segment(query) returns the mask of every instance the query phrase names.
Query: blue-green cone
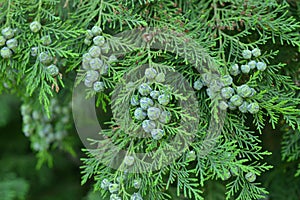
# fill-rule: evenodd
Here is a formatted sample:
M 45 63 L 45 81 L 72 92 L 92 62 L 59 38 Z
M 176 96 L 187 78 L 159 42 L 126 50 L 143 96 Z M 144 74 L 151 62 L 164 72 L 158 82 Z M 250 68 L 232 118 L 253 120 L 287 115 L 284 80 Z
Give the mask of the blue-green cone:
M 108 67 L 109 69 L 108 65 L 104 64 L 103 64 L 99 71 L 101 75 L 107 75 L 108 71 Z
M 209 85 L 209 87 L 211 91 L 211 92 L 216 93 L 221 91 L 219 90 L 221 90 L 223 86 L 222 82 L 218 79 L 215 79 L 211 81 Z
M 92 70 L 88 70 L 86 74 L 86 79 L 92 82 L 94 82 L 98 80 L 99 78 L 99 73 L 96 71 Z
M 254 60 L 252 60 L 248 62 L 248 67 L 249 65 L 250 69 L 255 69 L 256 67 L 256 61 Z
M 145 71 L 145 76 L 148 80 L 152 80 L 156 77 L 157 73 L 157 71 L 153 68 L 147 68 Z
M 6 40 L 4 36 L 0 36 L 0 47 L 4 46 L 6 44 Z
M 141 180 L 139 179 L 135 179 L 133 182 L 133 186 L 135 189 L 139 189 L 141 186 Z
M 92 58 L 89 63 L 90 68 L 94 70 L 96 70 L 101 69 L 101 68 L 103 65 L 103 61 L 99 58 Z
M 159 72 L 155 78 L 155 81 L 159 83 L 161 83 L 165 82 L 165 74 L 161 72 L 160 73 Z
M 201 90 L 202 89 L 204 85 L 202 81 L 199 79 L 197 79 L 193 84 L 193 88 L 196 90 Z
M 213 80 L 215 78 L 213 74 L 211 73 L 203 73 L 201 77 L 201 80 L 204 86 L 208 86 L 210 84 L 211 80 Z
M 1 34 L 2 32 L 2 34 L 6 39 L 10 39 L 14 37 L 14 33 L 13 29 L 12 29 L 9 27 L 2 29 Z
M 238 76 L 236 75 L 240 74 L 240 72 L 238 64 L 235 64 L 231 66 L 229 70 L 230 74 L 234 76 Z
M 53 58 L 49 53 L 45 52 L 41 52 L 39 56 L 39 59 L 41 63 L 47 66 L 50 65 L 53 60 Z
M 133 156 L 125 156 L 124 160 L 124 164 L 128 166 L 129 166 L 133 165 L 135 160 Z
M 237 87 L 237 94 L 242 97 L 245 98 L 249 97 L 250 95 L 251 97 L 252 91 L 251 89 L 248 85 L 244 84 L 242 85 Z
M 234 89 L 230 87 L 225 87 L 221 89 L 221 96 L 226 99 L 227 99 L 231 98 L 234 93 Z
M 238 108 L 234 105 L 233 104 L 231 101 L 228 101 L 227 104 L 228 104 L 228 108 L 231 110 L 235 110 Z
M 38 47 L 32 47 L 31 50 L 30 54 L 31 52 L 31 56 L 35 57 L 36 55 L 37 57 L 38 51 Z
M 223 173 L 222 181 L 223 180 L 224 181 L 228 180 L 231 176 L 231 174 L 229 170 L 225 169 Z
M 5 47 L 3 47 L 0 51 L 0 53 L 2 57 L 2 58 L 7 59 L 11 57 L 12 56 L 12 52 L 9 48 Z
M 105 38 L 102 36 L 97 36 L 93 38 L 93 41 L 94 45 L 99 46 L 103 46 L 105 43 Z
M 140 100 L 140 107 L 144 110 L 146 110 L 150 107 L 154 105 L 154 104 L 153 100 L 147 97 L 142 97 Z
M 87 30 L 85 37 L 86 35 L 86 39 L 90 39 L 89 40 L 93 39 L 94 36 L 92 31 L 91 30 Z
M 93 46 L 89 49 L 89 53 L 91 56 L 92 57 L 97 58 L 95 57 L 100 57 L 101 53 L 101 48 L 97 46 Z
M 171 113 L 168 111 L 162 111 L 160 115 L 159 120 L 161 123 L 166 124 L 170 122 L 171 120 Z
M 89 62 L 93 59 L 91 55 L 88 53 L 84 53 L 82 57 L 82 62 Z
M 34 33 L 38 32 L 39 30 L 40 32 L 41 27 L 42 27 L 40 23 L 41 22 L 35 21 L 34 21 L 30 23 L 30 30 Z
M 228 106 L 228 104 L 224 101 L 220 101 L 218 106 L 220 109 L 221 110 L 227 110 Z
M 100 81 L 96 81 L 93 85 L 93 89 L 95 92 L 99 92 L 104 91 L 104 87 L 105 89 L 104 84 L 104 83 Z
M 152 88 L 146 83 L 142 83 L 139 87 L 138 89 L 139 93 L 143 96 L 145 96 L 149 95 L 152 90 Z
M 266 63 L 262 62 L 257 62 L 256 66 L 259 71 L 264 71 L 267 67 Z
M 110 200 L 122 200 L 121 197 L 120 197 L 116 194 L 111 194 L 110 196 Z
M 238 106 L 242 105 L 243 102 L 243 98 L 241 96 L 237 95 L 233 95 L 230 99 L 230 101 L 234 106 Z
M 221 82 L 222 82 L 224 86 L 230 86 L 233 82 L 233 78 L 229 75 L 225 75 L 221 78 Z
M 94 36 L 98 36 L 99 35 L 102 33 L 102 29 L 98 26 L 93 26 L 91 30 Z
M 132 106 L 137 106 L 141 103 L 140 102 L 138 95 L 134 95 L 131 97 L 131 101 L 130 102 Z
M 160 92 L 158 91 L 152 91 L 151 90 L 150 95 L 153 99 L 157 99 L 160 94 Z
M 234 167 L 231 168 L 230 171 L 233 176 L 238 176 L 239 174 L 239 167 L 234 166 Z
M 241 65 L 241 69 L 242 73 L 246 73 L 245 74 L 249 73 L 251 68 L 250 67 L 249 65 Z
M 246 59 L 250 59 L 252 55 L 252 52 L 249 50 L 243 50 L 242 53 L 243 58 Z
M 108 43 L 104 43 L 101 47 L 101 52 L 104 54 L 108 54 L 110 50 L 110 47 Z
M 130 199 L 131 200 L 143 200 L 143 199 L 140 193 L 136 193 L 132 194 L 132 195 Z
M 193 150 L 186 153 L 186 160 L 189 161 L 194 161 L 197 157 L 196 152 Z
M 86 87 L 92 87 L 93 85 L 93 81 L 87 80 L 85 77 L 84 84 Z
M 147 115 L 145 111 L 141 108 L 137 108 L 134 112 L 134 115 L 135 119 L 140 120 L 140 121 L 145 119 Z
M 247 107 L 248 111 L 252 114 L 256 114 L 259 110 L 260 108 L 258 103 L 254 102 L 252 103 L 250 103 Z
M 92 42 L 90 39 L 86 38 L 84 40 L 84 44 L 88 46 L 89 46 L 93 43 Z
M 256 95 L 257 92 L 256 91 L 254 88 L 251 88 L 251 95 L 248 97 L 251 97 L 255 95 Z
M 114 183 L 110 183 L 108 188 L 110 193 L 115 193 L 119 191 L 119 185 Z
M 258 48 L 254 48 L 251 52 L 254 57 L 259 57 L 261 54 L 261 50 Z
M 142 126 L 143 130 L 147 133 L 150 133 L 152 130 L 156 128 L 156 125 L 154 121 L 150 120 L 145 120 L 142 122 Z
M 256 175 L 254 173 L 250 172 L 249 172 L 245 174 L 245 178 L 248 182 L 252 183 L 253 182 L 256 180 Z
M 245 101 L 244 101 L 240 107 L 239 105 L 239 108 L 240 112 L 245 113 L 249 112 L 248 111 L 248 107 L 249 103 Z
M 59 74 L 59 70 L 57 66 L 53 64 L 52 64 L 46 68 L 48 73 L 52 76 L 54 77 L 58 75 Z
M 6 46 L 11 49 L 11 50 L 16 51 L 16 50 L 18 46 L 18 41 L 14 38 L 10 39 L 6 41 Z
M 160 96 L 159 94 L 158 101 L 160 104 L 165 106 L 169 104 L 170 100 L 170 99 L 169 95 L 165 94 L 161 94 Z
M 111 183 L 107 180 L 109 179 L 103 179 L 101 183 L 101 188 L 105 190 L 107 190 L 110 184 Z
M 165 134 L 164 130 L 160 129 L 152 129 L 151 132 L 152 138 L 155 140 L 160 140 Z
M 147 109 L 147 114 L 149 119 L 152 120 L 156 120 L 160 117 L 161 111 L 159 108 L 153 107 L 151 107 Z
M 112 55 L 109 56 L 108 61 L 110 63 L 116 62 L 118 60 L 116 56 L 112 54 Z
M 214 93 L 212 93 L 212 92 L 209 87 L 208 89 L 207 87 L 206 92 L 209 98 L 212 98 Z
M 46 35 L 42 37 L 41 40 L 43 45 L 47 46 L 51 44 L 52 43 L 51 36 L 50 35 Z

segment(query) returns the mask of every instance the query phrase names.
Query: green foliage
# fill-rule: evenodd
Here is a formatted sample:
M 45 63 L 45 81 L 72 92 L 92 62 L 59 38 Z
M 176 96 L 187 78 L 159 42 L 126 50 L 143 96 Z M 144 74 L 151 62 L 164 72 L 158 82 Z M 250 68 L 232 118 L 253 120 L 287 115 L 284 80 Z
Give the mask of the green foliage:
M 31 1 L 21 2 L 5 1 L 1 2 L 3 12 L 0 15 L 0 20 L 5 23 L 0 24 L 2 28 L 9 27 L 17 29 L 17 38 L 19 42 L 19 45 L 12 59 L 8 61 L 3 59 L 0 60 L 1 68 L 1 77 L 9 87 L 24 87 L 28 96 L 31 96 L 36 93 L 41 104 L 44 105 L 48 113 L 49 113 L 48 107 L 50 103 L 49 98 L 53 96 L 54 91 L 53 86 L 57 88 L 64 86 L 60 76 L 56 78 L 51 77 L 46 71 L 44 66 L 39 62 L 38 57 L 32 57 L 30 54 L 32 47 L 38 47 L 38 55 L 42 52 L 46 52 L 55 57 L 55 62 L 60 62 L 63 58 L 67 58 L 71 61 L 68 65 L 72 66 L 72 63 L 71 59 L 79 56 L 75 49 L 69 47 L 76 42 L 78 36 L 84 31 L 67 20 L 63 21 L 56 12 L 56 9 L 59 5 L 60 1 L 51 1 L 33 0 Z M 39 21 L 42 25 L 41 29 L 37 34 L 30 31 L 29 24 L 33 21 Z M 55 42 L 48 46 L 43 45 L 41 38 L 46 35 L 50 35 Z M 60 65 L 61 70 L 65 72 L 65 64 Z M 4 89 L 2 84 L 0 87 L 0 91 Z
M 29 187 L 29 185 L 27 181 L 21 178 L 16 177 L 16 175 L 12 174 L 7 174 L 6 176 L 1 178 L 0 183 L 0 198 L 4 200 L 13 200 L 17 199 L 18 200 L 22 200 L 26 199 L 26 195 L 28 191 Z
M 96 192 L 90 191 L 86 197 L 85 196 L 84 200 L 96 200 L 101 198 L 101 196 L 99 192 Z
M 286 129 L 283 136 L 282 145 L 281 155 L 282 153 L 282 159 L 287 161 L 288 162 L 299 162 L 300 158 L 300 152 L 299 154 L 300 148 L 300 137 L 299 130 L 294 131 L 291 129 L 287 130 Z M 298 166 L 298 170 L 295 175 L 295 176 L 299 176 L 300 174 L 300 162 Z
M 286 62 L 278 61 L 283 51 L 280 47 L 290 48 L 294 54 L 300 47 L 299 3 L 272 0 L 267 1 L 247 0 L 199 0 L 187 1 L 153 0 L 149 1 L 139 0 L 102 0 L 98 1 L 82 0 L 10 0 L 6 1 L 0 0 L 0 30 L 11 26 L 18 42 L 17 49 L 12 49 L 12 58 L 0 57 L 0 90 L 18 95 L 22 101 L 23 132 L 31 140 L 31 147 L 37 154 L 40 168 L 45 161 L 52 166 L 51 150 L 60 148 L 75 155 L 72 132 L 70 116 L 71 89 L 83 83 L 86 87 L 84 95 L 87 99 L 94 98 L 98 109 L 110 114 L 109 119 L 98 118 L 106 127 L 101 133 L 103 140 L 89 138 L 91 144 L 99 148 L 84 150 L 86 157 L 82 159 L 82 185 L 93 177 L 95 194 L 90 193 L 86 199 L 109 198 L 111 192 L 125 200 L 130 200 L 135 192 L 145 199 L 163 200 L 168 199 L 235 199 L 239 200 L 262 199 L 269 193 L 260 182 L 260 176 L 273 167 L 263 159 L 272 153 L 263 148 L 260 136 L 269 125 L 274 129 L 279 126 L 284 126 L 281 154 L 283 160 L 299 165 L 296 177 L 300 174 L 300 149 L 299 86 L 297 82 L 299 65 L 291 66 Z M 152 129 L 162 131 L 161 137 L 156 137 L 152 130 L 146 131 L 143 117 L 135 117 L 135 111 L 139 106 L 129 104 L 132 97 L 149 97 L 150 90 L 142 93 L 138 88 L 146 83 L 154 90 L 163 93 L 165 99 L 152 97 L 153 107 L 170 113 L 170 121 L 166 123 L 155 121 Z M 156 78 L 144 75 L 147 68 L 142 65 L 146 65 L 164 77 Z M 114 186 L 118 186 L 118 191 L 109 191 L 102 186 L 105 178 Z M 226 86 L 231 88 L 233 92 L 223 99 L 221 91 Z M 230 75 L 234 81 L 224 85 L 221 80 Z M 125 154 L 132 159 L 133 163 L 123 162 Z M 133 187 L 135 180 L 141 180 L 140 188 Z M 32 22 L 42 26 L 33 30 Z M 271 191 L 274 198 L 281 198 L 276 192 Z M 36 55 L 32 54 L 32 48 L 37 48 Z M 27 193 L 23 182 L 23 194 Z M 257 64 L 251 68 L 249 62 Z M 45 42 L 45 37 L 49 37 L 49 42 Z M 93 41 L 97 36 L 101 41 Z M 194 156 L 190 157 L 190 152 L 195 152 Z M 248 178 L 250 172 L 253 179 Z M 149 163 L 147 159 L 155 161 Z M 212 192 L 214 188 L 219 192 Z M 50 73 L 49 66 L 53 69 Z
M 11 121 L 13 117 L 13 113 L 11 108 L 17 106 L 18 106 L 18 102 L 16 98 L 14 96 L 6 95 L 2 95 L 0 101 L 0 111 L 1 109 L 0 116 L 0 127 L 4 127 L 5 126 Z

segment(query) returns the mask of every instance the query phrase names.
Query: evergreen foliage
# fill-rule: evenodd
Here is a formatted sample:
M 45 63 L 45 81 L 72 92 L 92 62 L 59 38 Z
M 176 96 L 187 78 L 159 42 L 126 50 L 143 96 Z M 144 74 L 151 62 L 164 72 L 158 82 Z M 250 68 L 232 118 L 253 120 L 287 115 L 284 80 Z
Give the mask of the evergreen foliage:
M 83 0 L 0 0 L 0 46 L 1 50 L 0 65 L 0 92 L 18 95 L 22 101 L 23 132 L 30 139 L 32 149 L 37 152 L 39 168 L 45 162 L 52 166 L 52 149 L 60 148 L 75 156 L 74 135 L 70 135 L 72 128 L 70 105 L 73 87 L 84 85 L 84 96 L 88 99 L 95 99 L 97 109 L 109 115 L 108 120 L 98 116 L 99 122 L 105 129 L 98 134 L 105 139 L 89 138 L 92 145 L 98 148 L 84 149 L 86 155 L 82 160 L 82 185 L 93 177 L 95 194 L 87 195 L 87 199 L 105 198 L 126 200 L 205 199 L 235 199 L 239 200 L 264 199 L 268 196 L 280 199 L 280 194 L 266 191 L 267 184 L 261 184 L 261 175 L 273 168 L 265 159 L 272 153 L 263 148 L 261 137 L 269 126 L 276 130 L 280 125 L 283 133 L 281 151 L 282 161 L 292 162 L 295 177 L 300 176 L 300 155 L 299 62 L 290 63 L 278 60 L 287 47 L 295 54 L 300 52 L 299 16 L 300 5 L 297 1 L 217 0 L 118 0 L 101 0 L 97 1 Z M 15 185 L 14 178 L 4 184 L 0 181 L 6 199 L 23 198 L 28 188 L 25 180 Z M 12 187 L 20 187 L 18 195 L 10 192 Z
M 4 200 L 9 200 L 18 199 L 20 200 L 25 199 L 27 193 L 29 188 L 28 182 L 25 180 L 21 178 L 17 178 L 14 174 L 8 174 L 7 177 L 3 178 L 0 182 L 0 198 Z

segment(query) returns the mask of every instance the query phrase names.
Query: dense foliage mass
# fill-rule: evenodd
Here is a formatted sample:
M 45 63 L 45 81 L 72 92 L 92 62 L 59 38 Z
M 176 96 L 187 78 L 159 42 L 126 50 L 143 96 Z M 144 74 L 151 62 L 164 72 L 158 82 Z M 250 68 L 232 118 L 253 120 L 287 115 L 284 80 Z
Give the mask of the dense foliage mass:
M 103 127 L 97 138 L 88 138 L 92 148 L 84 149 L 85 154 L 81 160 L 82 184 L 93 178 L 94 193 L 90 193 L 87 199 L 131 200 L 199 199 L 236 199 L 240 200 L 265 199 L 298 199 L 300 195 L 300 147 L 299 68 L 300 36 L 299 32 L 300 5 L 297 1 L 273 0 L 266 1 L 248 0 L 96 0 L 0 0 L 0 93 L 16 95 L 21 100 L 22 129 L 38 159 L 38 169 L 45 163 L 53 166 L 53 152 L 60 149 L 75 157 L 79 146 L 72 119 L 72 94 L 73 98 L 73 114 L 90 109 L 86 105 L 74 103 L 73 90 L 81 86 L 84 98 L 94 100 L 99 123 Z M 0 199 L 24 199 L 30 187 L 27 181 L 13 174 L 3 176 L 0 170 Z M 12 115 L 4 108 L 0 126 L 6 125 Z M 271 135 L 278 135 L 279 141 L 274 142 Z M 0 103 L 6 107 L 8 101 L 3 98 Z M 87 122 L 86 127 L 91 126 L 89 119 L 81 119 Z M 286 179 L 282 179 L 283 173 L 290 173 Z M 280 155 L 279 160 L 273 155 Z

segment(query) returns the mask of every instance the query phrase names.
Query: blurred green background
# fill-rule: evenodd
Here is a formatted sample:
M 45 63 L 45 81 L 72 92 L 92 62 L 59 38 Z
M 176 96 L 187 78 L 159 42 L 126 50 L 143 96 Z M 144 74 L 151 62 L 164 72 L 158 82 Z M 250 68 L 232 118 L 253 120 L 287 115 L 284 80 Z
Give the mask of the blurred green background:
M 36 169 L 37 160 L 34 153 L 30 148 L 30 144 L 28 138 L 26 138 L 22 132 L 22 124 L 20 110 L 19 112 L 20 103 L 15 96 L 5 95 L 1 95 L 0 98 L 0 200 L 7 199 L 23 199 L 34 200 L 81 200 L 87 193 L 89 189 L 89 185 L 81 186 L 80 183 L 80 145 L 76 150 L 79 155 L 75 158 L 68 154 L 59 150 L 55 150 L 52 154 L 54 157 L 54 164 L 52 169 L 45 165 L 40 169 Z M 75 130 L 72 134 L 76 134 Z

